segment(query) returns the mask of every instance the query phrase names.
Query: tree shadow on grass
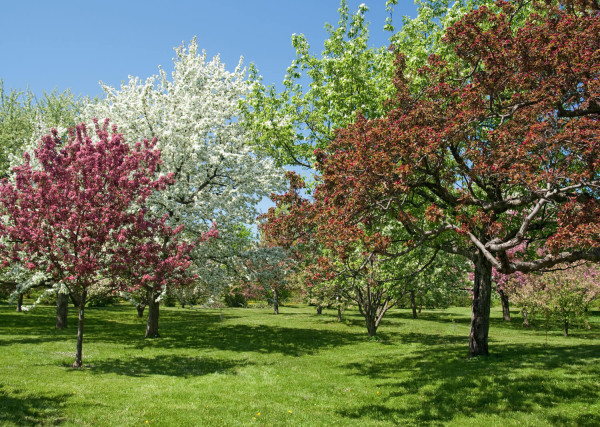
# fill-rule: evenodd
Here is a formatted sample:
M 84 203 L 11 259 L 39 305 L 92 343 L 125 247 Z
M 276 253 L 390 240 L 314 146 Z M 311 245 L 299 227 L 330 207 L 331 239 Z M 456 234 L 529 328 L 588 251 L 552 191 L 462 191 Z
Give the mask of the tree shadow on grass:
M 300 328 L 294 326 L 295 322 L 290 322 L 290 326 L 255 324 L 233 324 L 228 322 L 241 317 L 230 311 L 221 312 L 214 310 L 161 310 L 160 319 L 160 339 L 144 339 L 146 318 L 137 318 L 133 307 L 129 310 L 125 307 L 105 307 L 86 310 L 84 345 L 94 342 L 105 342 L 140 349 L 149 347 L 160 349 L 213 349 L 243 352 L 276 353 L 291 356 L 298 356 L 315 353 L 324 349 L 353 344 L 365 339 L 366 334 L 315 328 Z M 17 344 L 41 344 L 46 342 L 72 340 L 76 339 L 76 320 L 69 318 L 70 328 L 65 331 L 54 331 L 54 320 L 51 307 L 42 307 L 36 317 L 18 316 L 12 313 L 0 313 L 12 322 L 0 331 L 0 340 L 4 345 Z M 283 322 L 286 315 L 282 314 L 276 321 Z M 2 333 L 12 336 L 2 338 Z
M 70 395 L 66 394 L 58 395 L 50 397 L 44 396 L 34 396 L 28 395 L 20 391 L 7 391 L 0 386 L 0 425 L 14 424 L 15 425 L 58 425 L 68 420 L 63 415 L 63 409 L 66 402 Z
M 89 341 L 106 341 L 131 345 L 141 348 L 149 347 L 167 349 L 214 349 L 239 352 L 278 353 L 289 356 L 298 356 L 315 353 L 324 349 L 348 345 L 364 340 L 364 336 L 361 334 L 305 328 L 266 325 L 224 324 L 184 323 L 180 327 L 166 326 L 161 328 L 162 338 L 148 340 L 141 336 L 142 331 L 138 331 L 132 336 L 120 327 L 119 331 L 107 330 L 102 327 L 89 332 Z
M 142 357 L 138 356 L 127 358 L 122 358 L 104 359 L 91 365 L 83 366 L 94 374 L 106 374 L 111 373 L 134 377 L 144 377 L 154 375 L 162 375 L 180 377 L 186 378 L 207 375 L 215 373 L 226 374 L 236 374 L 236 368 L 240 366 L 247 366 L 254 363 L 246 360 L 234 361 L 236 360 L 224 360 L 207 357 L 193 357 L 170 355 L 161 355 L 153 357 Z
M 600 345 L 579 345 L 575 347 L 532 345 L 505 345 L 495 349 L 492 356 L 469 359 L 465 357 L 464 345 L 440 345 L 447 337 L 433 336 L 418 338 L 427 347 L 423 350 L 378 361 L 367 359 L 349 364 L 345 367 L 354 374 L 378 380 L 397 392 L 390 393 L 382 404 L 368 404 L 355 408 L 338 411 L 341 416 L 356 420 L 367 419 L 393 423 L 412 424 L 444 424 L 461 415 L 470 417 L 480 414 L 504 416 L 517 412 L 532 413 L 543 407 L 578 404 L 584 407 L 597 404 L 600 399 L 600 389 L 597 385 L 597 380 L 600 376 Z M 596 406 L 596 413 L 566 413 L 559 415 L 551 411 L 540 413 L 540 422 L 557 425 L 600 425 L 600 415 Z

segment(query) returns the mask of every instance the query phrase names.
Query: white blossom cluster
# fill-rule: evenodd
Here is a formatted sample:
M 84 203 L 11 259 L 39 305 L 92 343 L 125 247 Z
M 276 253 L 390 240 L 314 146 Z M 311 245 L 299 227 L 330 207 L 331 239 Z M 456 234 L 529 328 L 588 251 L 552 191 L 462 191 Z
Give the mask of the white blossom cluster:
M 240 101 L 251 89 L 241 62 L 233 72 L 227 71 L 218 56 L 208 61 L 204 50 L 200 55 L 195 38 L 187 47 L 183 45 L 176 49 L 173 72 L 170 77 L 161 67 L 158 74 L 143 80 L 137 77 L 131 77 L 117 89 L 108 85 L 102 85 L 107 98 L 89 106 L 84 115 L 89 119 L 96 117 L 101 121 L 108 116 L 130 144 L 145 138 L 157 138 L 162 160 L 161 173 L 174 173 L 175 184 L 153 196 L 151 203 L 154 214 L 161 215 L 167 212 L 173 225 L 184 224 L 184 234 L 195 239 L 215 225 L 219 232 L 219 239 L 209 245 L 200 245 L 194 254 L 196 271 L 206 284 L 223 282 L 226 270 L 222 265 L 225 258 L 232 256 L 240 224 L 253 224 L 258 213 L 255 205 L 265 196 L 282 189 L 284 171 L 274 166 L 272 160 L 252 151 L 247 142 L 246 130 L 238 118 Z

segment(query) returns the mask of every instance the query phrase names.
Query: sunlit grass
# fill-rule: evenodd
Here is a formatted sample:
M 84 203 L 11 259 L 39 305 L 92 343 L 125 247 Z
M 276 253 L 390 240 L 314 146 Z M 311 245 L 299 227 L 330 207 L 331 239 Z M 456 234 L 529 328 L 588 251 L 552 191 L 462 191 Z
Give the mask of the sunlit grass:
M 192 310 L 177 308 L 161 308 L 160 339 L 144 340 L 144 324 L 131 306 L 87 309 L 83 370 L 70 369 L 75 348 L 76 322 L 73 309 L 68 331 L 54 331 L 53 307 L 42 307 L 27 313 L 14 313 L 14 306 L 0 305 L 0 425 L 56 424 L 71 425 L 361 425 L 600 425 L 600 316 L 594 312 L 591 330 L 573 330 L 573 336 L 564 338 L 558 328 L 547 335 L 543 329 L 524 330 L 516 311 L 513 323 L 504 323 L 495 308 L 490 335 L 490 357 L 467 359 L 469 309 L 459 308 L 423 312 L 420 319 L 412 320 L 408 311 L 398 309 L 385 318 L 376 341 L 368 340 L 362 319 L 354 310 L 346 311 L 344 323 L 337 323 L 333 310 L 318 317 L 311 307 L 282 307 L 280 316 L 272 315 L 269 309 Z

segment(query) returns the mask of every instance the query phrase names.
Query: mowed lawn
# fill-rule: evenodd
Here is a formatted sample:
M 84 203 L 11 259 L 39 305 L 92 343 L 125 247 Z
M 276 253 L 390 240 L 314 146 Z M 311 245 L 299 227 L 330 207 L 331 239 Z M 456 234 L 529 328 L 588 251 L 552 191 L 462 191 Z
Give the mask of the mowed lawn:
M 14 306 L 0 305 L 0 425 L 155 425 L 159 426 L 224 425 L 475 425 L 600 425 L 600 313 L 593 312 L 590 330 L 572 329 L 572 337 L 564 338 L 558 326 L 546 334 L 541 322 L 534 330 L 524 330 L 516 310 L 512 324 L 501 321 L 499 309 L 493 308 L 489 358 L 467 358 L 470 309 L 424 310 L 419 320 L 412 319 L 408 310 L 394 310 L 383 320 L 378 340 L 368 340 L 361 316 L 354 310 L 345 311 L 345 322 L 338 323 L 332 310 L 318 316 L 310 306 L 284 306 L 277 317 L 267 309 L 225 309 L 221 310 L 161 308 L 160 339 L 143 339 L 145 325 L 131 306 L 86 309 L 83 370 L 72 369 L 76 332 L 75 310 L 71 308 L 68 331 L 54 331 L 54 308 L 45 306 L 28 313 L 14 313 Z

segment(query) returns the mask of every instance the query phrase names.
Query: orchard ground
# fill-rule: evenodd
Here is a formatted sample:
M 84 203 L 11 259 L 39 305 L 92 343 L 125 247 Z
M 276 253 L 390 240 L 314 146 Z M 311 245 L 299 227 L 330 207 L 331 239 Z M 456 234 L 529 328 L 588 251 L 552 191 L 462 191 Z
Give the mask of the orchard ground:
M 41 307 L 26 313 L 14 313 L 14 305 L 0 304 L 0 424 L 5 425 L 337 425 L 600 425 L 600 311 L 591 312 L 590 329 L 573 329 L 571 337 L 563 338 L 560 326 L 555 324 L 547 334 L 541 320 L 531 330 L 523 329 L 518 311 L 512 311 L 513 322 L 503 322 L 499 307 L 492 310 L 489 357 L 467 358 L 470 309 L 424 310 L 418 320 L 412 320 L 410 310 L 393 310 L 384 318 L 376 340 L 368 340 L 362 318 L 355 310 L 346 310 L 344 322 L 338 323 L 333 309 L 318 317 L 311 306 L 284 306 L 277 317 L 268 309 L 201 309 L 161 308 L 160 339 L 144 339 L 145 319 L 138 319 L 132 306 L 93 308 L 87 310 L 83 369 L 71 369 L 76 338 L 76 310 L 71 309 L 68 331 L 54 331 L 54 307 Z

